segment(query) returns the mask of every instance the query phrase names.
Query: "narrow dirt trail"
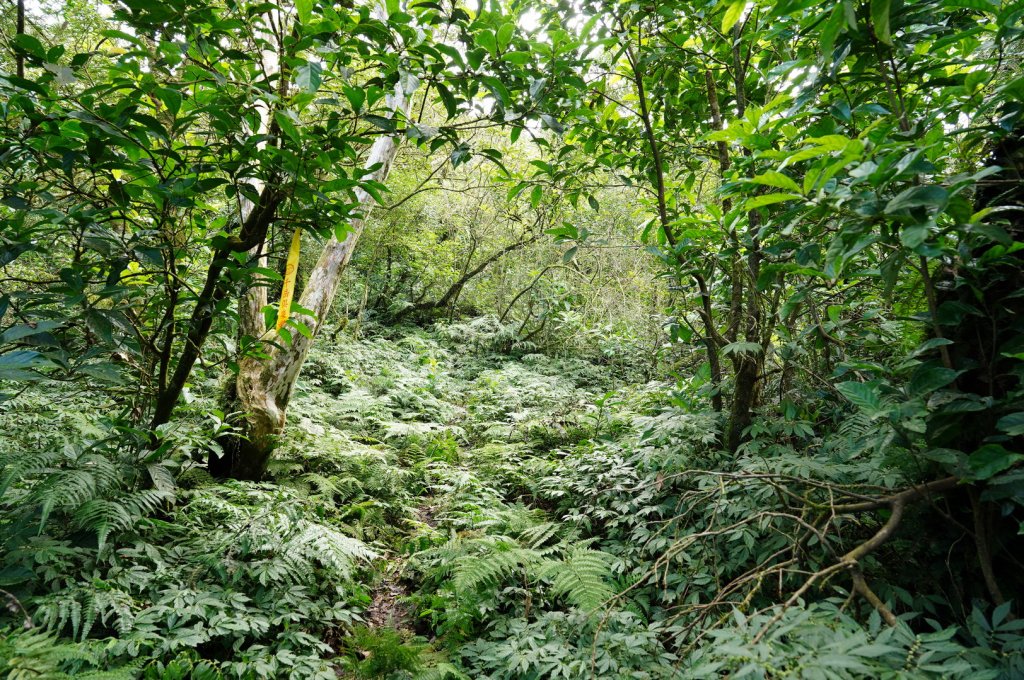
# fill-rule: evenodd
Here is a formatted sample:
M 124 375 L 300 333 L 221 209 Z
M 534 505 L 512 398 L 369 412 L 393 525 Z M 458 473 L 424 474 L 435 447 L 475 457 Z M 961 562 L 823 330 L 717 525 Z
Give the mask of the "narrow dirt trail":
M 402 582 L 407 558 L 403 555 L 397 554 L 386 562 L 383 575 L 373 591 L 371 603 L 364 613 L 367 626 L 376 629 L 389 628 L 403 633 L 414 634 L 415 624 L 412 618 L 412 607 L 403 601 L 409 594 L 409 586 Z M 424 497 L 414 510 L 415 520 L 431 528 L 438 526 L 434 516 L 436 508 L 431 497 Z
M 411 630 L 411 614 L 410 607 L 402 601 L 408 594 L 408 590 L 401 582 L 401 573 L 404 569 L 405 563 L 405 558 L 398 558 L 387 562 L 383 576 L 373 591 L 371 603 L 365 612 L 365 619 L 368 626 L 375 629 L 388 628 L 402 631 Z

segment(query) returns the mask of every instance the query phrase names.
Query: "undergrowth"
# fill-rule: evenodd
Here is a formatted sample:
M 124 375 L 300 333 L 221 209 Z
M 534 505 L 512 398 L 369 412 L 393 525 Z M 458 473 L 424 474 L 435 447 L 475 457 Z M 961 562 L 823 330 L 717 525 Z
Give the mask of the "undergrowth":
M 800 409 L 754 422 L 751 440 L 733 457 L 718 450 L 720 417 L 697 410 L 678 384 L 633 382 L 628 369 L 516 347 L 492 321 L 350 338 L 313 351 L 289 414 L 288 437 L 275 453 L 268 482 L 216 482 L 205 472 L 204 459 L 226 419 L 212 408 L 218 396 L 212 386 L 196 389 L 189 416 L 176 425 L 168 446 L 152 452 L 143 435 L 124 430 L 106 405 L 82 393 L 55 410 L 47 393 L 27 393 L 2 406 L 8 436 L 0 442 L 0 529 L 4 538 L 0 583 L 9 610 L 0 642 L 0 671 L 13 678 L 263 678 L 668 678 L 689 677 L 924 678 L 1012 678 L 1024 675 L 1024 624 L 1005 606 L 987 612 L 962 599 L 959 613 L 937 596 L 936 549 L 910 530 L 857 567 L 898 616 L 897 626 L 885 626 L 877 611 L 854 596 L 850 579 L 838 572 L 801 591 L 809 575 L 879 528 L 869 516 L 822 524 L 819 515 L 834 489 L 887 490 L 913 481 L 914 469 L 888 436 L 885 423 L 840 409 L 815 423 Z M 367 625 L 367 612 L 380 593 L 384 561 L 393 566 L 404 615 L 393 629 Z M 907 522 L 930 521 L 916 509 Z

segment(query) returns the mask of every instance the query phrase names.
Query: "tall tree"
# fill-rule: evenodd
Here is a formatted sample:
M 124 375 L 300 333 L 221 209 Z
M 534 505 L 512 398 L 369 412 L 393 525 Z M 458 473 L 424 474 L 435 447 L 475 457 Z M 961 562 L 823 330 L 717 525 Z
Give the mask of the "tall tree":
M 267 332 L 272 336 L 262 339 L 267 343 L 265 351 L 243 357 L 239 365 L 235 394 L 245 419 L 241 437 L 233 437 L 225 449 L 226 460 L 223 469 L 233 477 L 255 479 L 262 477 L 276 438 L 284 429 L 287 406 L 304 361 L 334 301 L 344 268 L 351 258 L 376 199 L 368 190 L 358 189 L 355 194 L 359 215 L 347 223 L 342 239 L 332 233 L 309 276 L 298 302 L 298 311 L 290 323 L 300 331 L 294 334 L 280 327 Z M 398 151 L 400 140 L 396 133 L 385 133 L 374 142 L 366 159 L 367 178 L 377 182 L 384 182 Z M 405 73 L 394 86 L 389 120 L 407 119 L 418 79 Z M 254 330 L 262 329 L 262 310 L 250 303 L 241 307 L 244 328 Z

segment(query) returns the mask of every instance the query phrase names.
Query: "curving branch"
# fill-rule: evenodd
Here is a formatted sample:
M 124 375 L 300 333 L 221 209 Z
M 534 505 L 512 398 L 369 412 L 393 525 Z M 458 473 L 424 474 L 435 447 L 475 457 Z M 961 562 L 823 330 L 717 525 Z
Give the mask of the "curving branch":
M 420 302 L 404 308 L 394 315 L 394 320 L 398 321 L 413 313 L 417 314 L 447 307 L 456 301 L 467 283 L 481 273 L 488 267 L 510 253 L 525 247 L 539 240 L 543 234 L 537 233 L 516 242 L 494 253 L 480 262 L 476 267 L 467 271 L 449 287 L 441 297 L 435 300 Z

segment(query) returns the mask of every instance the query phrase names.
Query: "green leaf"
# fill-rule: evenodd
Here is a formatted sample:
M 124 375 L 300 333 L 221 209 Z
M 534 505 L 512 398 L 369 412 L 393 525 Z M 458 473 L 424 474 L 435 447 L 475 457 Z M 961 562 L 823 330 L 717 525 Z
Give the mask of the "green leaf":
M 545 125 L 557 134 L 562 134 L 565 130 L 564 125 L 553 116 L 548 114 L 541 114 L 541 118 Z
M 882 42 L 891 46 L 892 42 L 890 24 L 890 10 L 891 0 L 871 0 L 870 7 L 870 14 L 875 36 Z
M 958 375 L 957 371 L 943 367 L 937 366 L 922 365 L 915 370 L 908 385 L 908 391 L 911 397 L 922 396 L 950 384 Z
M 529 94 L 531 99 L 539 101 L 547 83 L 547 78 L 540 78 L 536 79 L 530 78 Z
M 46 363 L 38 352 L 26 350 L 19 350 L 0 355 L 0 379 L 7 380 L 28 380 L 38 378 L 37 374 L 28 370 Z
M 825 23 L 820 34 L 820 42 L 822 54 L 827 57 L 832 55 L 836 39 L 843 27 L 844 23 L 844 11 L 842 5 L 838 4 L 833 11 L 829 18 Z
M 306 324 L 298 320 L 294 316 L 288 319 L 288 325 L 294 326 L 299 333 L 308 339 L 312 340 L 313 336 L 312 332 Z
M 744 205 L 746 210 L 750 210 L 786 201 L 802 199 L 803 195 L 791 193 L 772 193 L 753 197 L 747 200 Z
M 296 70 L 296 85 L 303 91 L 309 93 L 313 93 L 318 90 L 322 82 L 322 74 L 323 66 L 317 61 L 308 61 Z
M 109 314 L 101 310 L 93 309 L 88 309 L 85 315 L 86 323 L 90 331 L 103 342 L 109 345 L 114 343 L 113 335 L 114 327 Z
M 453 63 L 463 68 L 465 67 L 465 62 L 462 53 L 450 45 L 438 44 L 434 46 L 437 51 L 449 57 Z
M 593 196 L 591 195 L 587 197 L 589 206 L 595 211 L 600 211 L 600 206 L 599 201 Z
M 46 59 L 46 51 L 39 39 L 31 35 L 22 33 L 13 37 L 13 42 L 20 51 L 27 53 L 40 59 Z
M 499 49 L 504 50 L 511 42 L 515 28 L 514 24 L 510 23 L 505 23 L 497 32 L 496 37 Z
M 529 63 L 533 59 L 533 55 L 529 52 L 523 51 L 513 51 L 505 53 L 502 57 L 502 61 L 504 61 L 518 65 L 524 65 Z
M 49 320 L 44 320 L 30 324 L 21 324 L 10 327 L 0 334 L 0 344 L 11 343 L 24 338 L 48 332 L 62 326 L 61 322 Z
M 34 250 L 35 246 L 30 243 L 15 243 L 7 246 L 0 246 L 0 266 L 6 265 L 12 262 L 24 253 Z
M 497 43 L 495 35 L 492 31 L 485 29 L 476 35 L 476 43 L 493 55 L 497 55 Z
M 740 19 L 746 7 L 746 0 L 733 0 L 724 13 L 721 26 L 722 33 L 728 33 Z
M 483 58 L 487 55 L 487 50 L 481 47 L 469 51 L 466 55 L 469 65 L 473 70 L 478 69 L 482 66 Z
M 750 181 L 756 184 L 770 186 L 786 190 L 795 194 L 801 193 L 801 188 L 795 181 L 783 173 L 776 171 L 767 171 L 754 177 Z
M 753 354 L 755 355 L 762 354 L 764 350 L 761 344 L 754 342 L 733 342 L 722 347 L 722 354 L 726 355 L 733 354 Z
M 988 479 L 1009 468 L 1024 459 L 1024 455 L 1011 452 L 996 444 L 988 444 L 981 447 L 968 457 L 968 466 L 973 480 L 978 481 Z
M 892 213 L 917 207 L 926 207 L 936 212 L 942 211 L 948 199 L 948 192 L 942 187 L 934 185 L 909 187 L 888 202 L 885 208 L 886 213 Z
M 1017 436 L 1024 435 L 1024 412 L 1018 412 L 1001 417 L 997 423 L 997 428 L 1003 432 L 1011 436 Z
M 312 12 L 313 0 L 295 0 L 295 7 L 300 22 L 304 24 L 309 22 L 312 16 Z
M 155 90 L 157 96 L 172 115 L 177 116 L 183 100 L 182 94 L 178 91 L 173 89 L 160 87 Z
M 288 111 L 277 111 L 274 115 L 275 120 L 283 133 L 292 139 L 296 144 L 301 143 L 301 137 L 297 127 L 294 114 L 290 115 Z
M 456 117 L 458 113 L 458 109 L 457 102 L 452 92 L 442 83 L 436 83 L 435 88 L 439 95 L 445 108 L 447 116 L 450 119 Z
M 115 384 L 124 384 L 125 380 L 116 366 L 109 363 L 95 363 L 88 364 L 79 368 L 79 372 L 97 379 L 103 382 Z
M 13 86 L 26 90 L 34 92 L 44 97 L 49 96 L 49 91 L 41 85 L 33 80 L 22 78 L 12 75 L 2 75 L 1 78 L 7 81 Z
M 363 118 L 375 126 L 387 132 L 395 132 L 397 128 L 397 123 L 395 119 L 373 114 L 368 114 L 363 116 Z
M 947 469 L 954 470 L 961 467 L 966 458 L 965 454 L 957 450 L 942 448 L 936 448 L 925 452 L 922 457 L 944 465 Z
M 488 89 L 492 93 L 496 100 L 504 106 L 510 105 L 512 101 L 512 97 L 511 93 L 501 80 L 492 76 L 485 76 L 479 79 Z
M 946 338 L 932 338 L 919 345 L 911 354 L 912 358 L 918 356 L 938 347 L 952 345 L 954 342 Z
M 362 108 L 365 101 L 366 95 L 365 91 L 363 89 L 346 85 L 347 86 L 343 86 L 343 92 L 351 107 L 354 113 L 358 114 Z
M 836 389 L 853 404 L 863 409 L 871 411 L 877 411 L 881 406 L 881 398 L 876 386 L 869 383 L 865 383 L 850 381 L 836 385 Z
M 914 224 L 903 228 L 900 232 L 900 240 L 902 244 L 908 248 L 913 249 L 925 242 L 930 232 L 928 224 Z

